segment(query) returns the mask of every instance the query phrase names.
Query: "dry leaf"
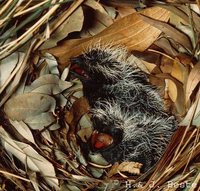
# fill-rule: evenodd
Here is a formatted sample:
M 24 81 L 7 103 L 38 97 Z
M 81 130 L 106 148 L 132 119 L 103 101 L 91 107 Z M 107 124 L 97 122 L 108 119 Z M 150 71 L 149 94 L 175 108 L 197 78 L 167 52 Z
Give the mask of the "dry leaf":
M 89 27 L 88 25 L 85 31 L 84 29 L 80 35 L 82 38 L 85 37 L 90 37 L 95 35 L 99 33 L 111 25 L 113 22 L 112 18 L 106 13 L 107 14 L 102 13 L 97 10 L 96 11 L 95 10 L 91 16 L 93 17 L 92 21 L 90 21 L 89 25 L 88 23 Z
M 125 6 L 121 7 L 118 7 L 117 10 L 119 14 L 120 18 L 122 18 L 131 14 L 135 13 L 136 11 L 136 10 L 132 8 L 134 7 Z
M 78 131 L 77 134 L 81 139 L 82 141 L 86 143 L 91 136 L 92 134 L 92 130 L 93 132 L 92 128 L 88 127 L 89 128 L 83 128 Z
M 170 40 L 164 37 L 162 37 L 158 39 L 154 44 L 159 47 L 163 49 L 165 53 L 166 53 L 170 56 L 175 57 L 178 55 L 178 51 L 171 45 Z
M 58 75 L 59 77 L 58 63 L 54 56 L 48 53 L 45 53 L 45 61 L 47 62 L 49 71 L 51 74 Z
M 96 178 L 99 178 L 103 175 L 104 171 L 103 169 L 93 168 L 95 167 L 89 167 L 88 169 L 92 175 Z
M 5 93 L 4 96 L 1 100 L 0 105 L 1 107 L 8 99 L 14 93 L 18 87 L 20 83 L 20 81 L 27 67 L 27 66 L 31 52 L 35 44 L 35 41 L 28 43 L 30 45 L 27 49 L 25 53 L 21 58 L 20 56 L 20 61 L 15 68 L 12 73 L 1 88 L 0 91 L 1 94 L 6 87 L 7 87 L 6 91 L 6 95 Z M 8 86 L 9 83 L 9 88 L 6 86 Z
M 22 62 L 24 54 L 16 52 L 14 53 L 0 61 L 0 89 L 2 86 L 9 77 L 10 77 L 13 70 L 19 62 Z
M 111 6 L 103 5 L 104 8 L 109 16 L 113 19 L 115 19 L 117 14 L 117 12 L 116 8 L 115 8 Z
M 82 29 L 84 18 L 83 11 L 82 7 L 78 7 L 64 23 L 59 27 L 58 27 L 56 31 L 52 34 L 50 39 L 46 41 L 45 42 L 41 47 L 40 49 L 44 49 L 49 48 L 56 46 L 58 42 L 68 36 L 68 34 L 72 32 L 79 31 Z
M 41 114 L 45 112 L 53 112 L 56 106 L 56 102 L 54 98 L 47 95 L 36 93 L 25 93 L 27 94 L 18 95 L 9 99 L 6 103 L 4 107 L 4 110 L 6 114 L 10 119 L 19 121 L 24 120 L 29 117 L 32 117 Z
M 28 126 L 22 121 L 15 121 L 9 120 L 9 121 L 13 126 L 24 138 L 35 144 L 36 144 L 32 133 Z
M 146 22 L 157 28 L 163 32 L 172 39 L 177 42 L 181 45 L 190 50 L 192 50 L 191 42 L 190 41 L 187 35 L 186 35 L 175 28 L 166 23 L 153 19 L 149 18 L 146 16 L 142 15 L 141 18 Z
M 173 65 L 173 61 L 170 59 L 166 57 L 162 57 L 160 68 L 163 73 L 166 73 L 171 74 Z
M 35 172 L 40 172 L 44 177 L 44 178 L 47 182 L 47 183 L 53 187 L 58 188 L 58 180 L 56 177 L 55 171 L 53 165 L 42 156 L 39 154 L 29 145 L 21 142 L 15 141 L 10 137 L 2 127 L 0 127 L 0 136 L 4 146 L 6 150 L 12 154 L 22 162 L 23 164 L 28 166 L 28 168 L 29 168 Z
M 25 92 L 32 92 L 44 94 L 51 95 L 55 95 L 60 93 L 72 86 L 72 84 L 73 83 L 61 80 L 60 80 L 58 76 L 51 74 L 46 74 L 48 75 L 44 75 L 35 80 L 30 86 L 26 86 Z
M 67 184 L 63 186 L 60 191 L 81 191 L 78 187 L 73 185 Z
M 83 3 L 86 5 L 91 8 L 93 8 L 86 11 L 85 20 L 87 20 L 87 16 L 90 17 L 94 18 L 84 26 L 86 27 L 82 30 L 82 31 L 80 35 L 82 37 L 90 37 L 95 35 L 99 33 L 105 29 L 113 23 L 113 19 L 112 18 L 106 11 L 102 5 L 98 2 L 92 0 L 88 0 Z M 89 13 L 89 15 L 86 14 Z
M 140 174 L 140 170 L 142 166 L 142 164 L 137 162 L 125 162 L 121 163 L 118 167 L 118 170 L 122 172 L 128 172 L 132 174 Z
M 176 60 L 173 62 L 172 68 L 171 75 L 179 81 L 184 84 L 185 84 L 188 77 L 188 70 L 183 64 Z
M 71 129 L 69 129 L 73 132 L 75 129 L 78 123 L 78 122 L 84 114 L 86 114 L 89 110 L 89 105 L 86 99 L 87 98 L 82 97 L 80 98 L 73 103 L 72 107 L 71 107 L 69 112 L 66 113 L 65 118 L 66 122 L 70 125 Z
M 108 162 L 104 159 L 100 153 L 94 153 L 90 152 L 88 156 L 91 161 L 92 162 L 96 164 L 103 165 L 105 166 L 108 165 Z
M 199 62 L 193 67 L 195 68 L 192 68 L 191 72 L 190 72 L 186 86 L 186 99 L 185 102 L 186 100 L 185 104 L 186 103 L 189 101 L 190 97 L 194 90 L 200 82 L 200 62 Z
M 80 145 L 77 144 L 76 136 L 73 134 L 71 134 L 70 137 L 70 145 L 73 151 L 73 152 L 76 156 L 78 158 L 79 162 L 85 166 L 87 166 L 87 162 L 84 157 L 81 151 Z
M 40 191 L 39 184 L 37 180 L 37 174 L 34 172 L 30 171 L 30 173 L 28 170 L 27 174 L 35 190 L 33 191 Z
M 135 162 L 123 162 L 120 164 L 116 163 L 112 166 L 111 170 L 108 173 L 108 177 L 110 177 L 120 172 L 127 172 L 133 174 L 139 175 L 140 173 L 140 171 L 143 165 L 141 163 Z
M 92 126 L 92 122 L 90 120 L 88 115 L 86 114 L 87 115 L 82 115 L 84 116 L 80 119 L 79 124 L 79 125 L 81 128 L 77 133 L 83 142 L 87 142 L 87 141 L 90 137 L 93 131 Z
M 41 130 L 45 128 L 45 127 L 49 127 L 48 129 L 52 126 L 49 126 L 54 124 L 52 123 L 56 123 L 58 127 L 59 129 L 59 125 L 56 122 L 56 118 L 55 117 L 52 113 L 48 112 L 47 112 L 34 116 L 30 116 L 25 119 L 24 120 L 24 121 L 31 129 L 36 130 Z
M 190 125 L 190 122 L 192 118 L 192 122 L 191 124 L 196 126 L 199 127 L 200 127 L 200 92 L 199 90 L 199 94 L 196 100 L 192 105 L 187 113 L 187 114 L 183 120 L 181 121 L 179 125 L 182 126 L 186 126 Z
M 103 7 L 99 2 L 92 0 L 87 0 L 83 3 L 86 5 L 90 7 L 95 10 L 97 10 L 102 13 L 104 14 L 108 14 L 107 13 Z
M 157 38 L 161 32 L 161 31 L 157 29 L 149 24 L 143 21 L 139 13 L 134 13 L 123 18 L 118 20 L 109 27 L 97 35 L 91 38 L 76 40 L 69 40 L 65 41 L 57 47 L 47 50 L 48 52 L 52 54 L 59 59 L 60 64 L 62 64 L 61 68 L 63 69 L 69 60 L 69 58 L 75 56 L 79 54 L 86 48 L 100 41 L 101 39 L 101 43 L 112 43 L 113 45 L 118 44 L 122 44 L 126 46 L 130 50 L 136 50 L 143 51 L 151 45 Z M 169 12 L 161 8 L 155 7 L 146 9 L 142 12 L 143 14 L 158 20 L 165 21 L 169 20 Z M 162 12 L 162 14 L 159 13 Z
M 175 104 L 176 109 L 177 111 L 180 115 L 184 115 L 185 114 L 185 110 L 186 110 L 184 103 L 183 105 L 184 101 L 184 95 L 183 97 L 184 93 L 183 84 L 174 78 L 170 75 L 169 74 L 165 74 L 161 73 L 163 74 L 158 74 L 156 75 L 157 77 L 166 79 L 170 80 L 172 84 L 168 88 L 170 87 L 170 89 L 168 89 L 168 92 L 170 97 L 173 101 Z

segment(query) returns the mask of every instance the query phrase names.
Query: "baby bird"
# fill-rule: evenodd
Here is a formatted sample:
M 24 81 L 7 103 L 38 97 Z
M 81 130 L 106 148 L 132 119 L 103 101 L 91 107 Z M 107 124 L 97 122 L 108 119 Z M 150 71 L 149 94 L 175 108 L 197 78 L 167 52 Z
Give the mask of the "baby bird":
M 139 162 L 143 164 L 143 171 L 146 171 L 150 168 L 160 159 L 176 128 L 176 121 L 174 116 L 171 116 L 165 111 L 163 101 L 156 87 L 155 87 L 149 83 L 147 76 L 134 62 L 131 58 L 126 49 L 122 47 L 114 47 L 107 45 L 97 45 L 92 47 L 84 53 L 76 57 L 71 59 L 72 64 L 78 64 L 84 71 L 85 78 L 81 78 L 83 85 L 83 92 L 89 103 L 91 110 L 93 127 L 96 131 L 110 135 L 113 139 L 112 144 L 107 147 L 98 150 L 109 163 L 129 161 Z

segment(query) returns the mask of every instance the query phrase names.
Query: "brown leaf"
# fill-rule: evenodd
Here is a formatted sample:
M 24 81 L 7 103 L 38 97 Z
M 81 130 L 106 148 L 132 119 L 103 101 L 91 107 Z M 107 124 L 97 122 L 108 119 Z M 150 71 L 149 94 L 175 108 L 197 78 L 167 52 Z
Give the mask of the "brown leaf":
M 135 8 L 134 10 L 132 6 L 122 6 L 124 7 L 119 7 L 117 8 L 119 15 L 119 17 L 123 18 L 124 17 L 131 14 L 136 12 Z
M 100 12 L 104 14 L 108 14 L 107 13 L 103 7 L 100 3 L 93 0 L 87 0 L 83 3 L 86 5 L 94 9 L 95 10 Z
M 111 169 L 108 173 L 108 177 L 110 177 L 118 173 L 123 172 L 127 172 L 132 174 L 139 175 L 140 173 L 140 171 L 143 165 L 141 163 L 135 162 L 122 162 L 121 164 L 117 163 L 114 164 Z
M 159 38 L 154 44 L 159 47 L 163 49 L 166 54 L 167 52 L 167 54 L 172 56 L 175 57 L 178 55 L 178 51 L 172 46 L 169 40 L 170 39 L 168 39 L 164 37 L 163 38 Z
M 157 38 L 161 32 L 160 30 L 143 21 L 139 13 L 134 13 L 123 18 L 118 20 L 113 24 L 97 35 L 91 38 L 64 41 L 61 45 L 51 49 L 45 50 L 52 54 L 59 59 L 61 70 L 68 64 L 66 64 L 69 60 L 69 58 L 75 56 L 79 54 L 86 48 L 100 41 L 104 44 L 112 43 L 114 45 L 124 44 L 129 50 L 134 50 L 143 51 L 149 47 Z M 163 21 L 167 21 L 169 18 L 169 13 L 167 10 L 157 7 L 152 7 L 154 8 L 149 8 L 142 11 L 143 15 L 157 19 Z
M 160 30 L 170 37 L 175 41 L 179 43 L 181 45 L 190 50 L 192 50 L 191 42 L 190 41 L 187 35 L 186 35 L 175 28 L 164 22 L 153 19 L 143 15 L 141 15 L 141 17 L 143 20 L 144 21 L 159 29 Z
M 77 125 L 77 124 L 81 117 L 89 111 L 89 105 L 85 97 L 82 97 L 80 98 L 73 103 L 72 107 L 71 107 L 69 112 L 66 113 L 65 118 L 66 122 L 70 125 L 71 128 L 70 129 L 72 132 L 76 130 L 75 129 Z
M 184 115 L 185 113 L 185 108 L 186 110 L 184 103 L 183 105 L 184 101 L 184 93 L 183 84 L 169 74 L 157 74 L 156 76 L 160 78 L 162 78 L 170 80 L 171 86 L 169 90 L 168 88 L 168 92 L 170 97 L 175 104 L 176 109 L 177 111 L 180 115 Z
M 184 84 L 184 82 L 185 84 L 188 77 L 188 71 L 187 67 L 186 67 L 176 59 L 175 60 L 173 63 L 172 68 L 171 75 L 182 83 Z
M 172 71 L 173 64 L 173 60 L 172 60 L 167 57 L 162 57 L 160 68 L 161 69 L 163 73 L 169 73 L 169 75 Z
M 190 97 L 193 92 L 194 89 L 196 88 L 200 81 L 200 62 L 198 62 L 191 71 L 189 75 L 186 87 L 186 104 L 189 101 Z

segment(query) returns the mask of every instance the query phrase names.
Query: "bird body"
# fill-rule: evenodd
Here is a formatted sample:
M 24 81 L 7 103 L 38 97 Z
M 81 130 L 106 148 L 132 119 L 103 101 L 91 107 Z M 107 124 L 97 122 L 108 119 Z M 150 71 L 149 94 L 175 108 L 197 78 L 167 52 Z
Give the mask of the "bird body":
M 98 150 L 107 161 L 111 163 L 126 161 L 132 161 L 144 164 L 144 171 L 148 170 L 151 167 L 160 159 L 176 128 L 176 122 L 175 117 L 170 115 L 164 110 L 163 101 L 159 93 L 158 89 L 149 83 L 147 76 L 130 58 L 130 56 L 125 48 L 119 47 L 97 45 L 92 47 L 84 53 L 72 59 L 72 63 L 78 64 L 84 71 L 87 78 L 82 80 L 83 86 L 83 91 L 84 95 L 88 100 L 91 110 L 92 117 L 91 118 L 94 129 L 100 132 L 110 134 L 113 138 L 113 144 L 105 148 Z

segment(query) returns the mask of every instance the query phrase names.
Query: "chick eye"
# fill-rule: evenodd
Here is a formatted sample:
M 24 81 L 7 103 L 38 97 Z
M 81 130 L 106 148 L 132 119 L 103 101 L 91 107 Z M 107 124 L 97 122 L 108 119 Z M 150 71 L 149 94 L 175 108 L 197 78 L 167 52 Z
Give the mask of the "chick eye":
M 119 128 L 111 128 L 109 133 L 113 138 L 115 143 L 117 143 L 121 142 L 121 141 L 123 137 L 123 130 Z

